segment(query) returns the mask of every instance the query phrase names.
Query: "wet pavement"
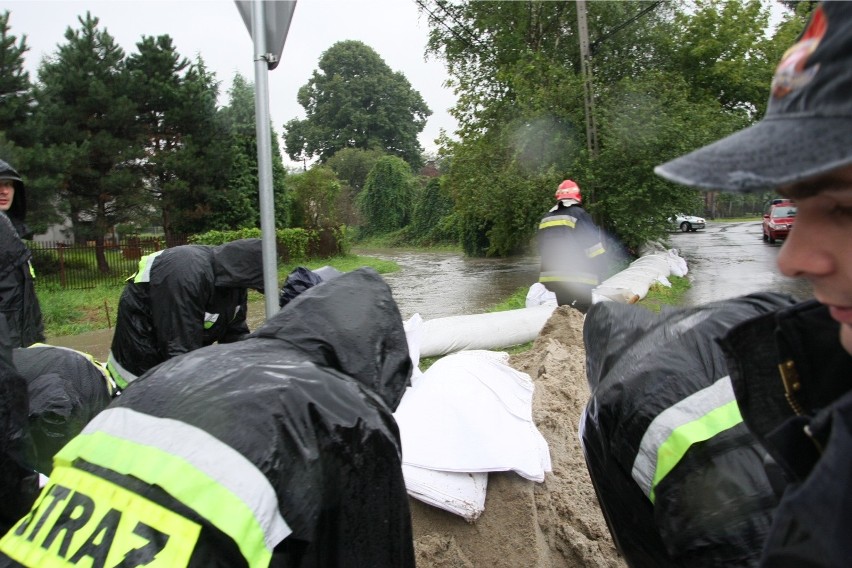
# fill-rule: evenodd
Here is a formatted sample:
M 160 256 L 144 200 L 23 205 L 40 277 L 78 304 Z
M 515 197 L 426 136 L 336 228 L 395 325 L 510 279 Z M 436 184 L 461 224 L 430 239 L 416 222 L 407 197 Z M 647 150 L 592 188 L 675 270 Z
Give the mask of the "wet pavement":
M 786 293 L 800 300 L 812 297 L 810 285 L 802 279 L 791 279 L 780 274 L 776 262 L 778 253 L 784 241 L 769 245 L 762 240 L 761 221 L 737 222 L 717 222 L 709 221 L 706 229 L 687 233 L 672 233 L 669 244 L 686 260 L 689 271 L 687 275 L 692 285 L 684 299 L 685 305 L 695 305 L 761 291 L 772 291 Z
M 442 252 L 409 252 L 390 249 L 358 250 L 357 253 L 393 261 L 399 264 L 401 270 L 384 276 L 390 287 L 404 320 L 418 312 L 425 320 L 458 315 L 482 313 L 504 300 L 520 288 L 528 288 L 538 278 L 538 256 L 529 256 L 506 259 L 469 259 L 458 253 Z M 810 287 L 806 282 L 781 276 L 776 267 L 776 257 L 782 243 L 770 245 L 762 241 L 760 222 L 719 223 L 710 221 L 705 230 L 687 233 L 671 233 L 669 243 L 687 262 L 692 285 L 684 300 L 685 305 L 693 305 L 759 291 L 780 291 L 802 299 L 811 297 Z M 49 338 L 48 343 L 74 348 L 91 354 L 99 361 L 106 361 L 112 334 L 111 328 L 72 336 Z M 264 303 L 260 301 L 249 305 L 249 328 L 256 329 L 265 319 Z

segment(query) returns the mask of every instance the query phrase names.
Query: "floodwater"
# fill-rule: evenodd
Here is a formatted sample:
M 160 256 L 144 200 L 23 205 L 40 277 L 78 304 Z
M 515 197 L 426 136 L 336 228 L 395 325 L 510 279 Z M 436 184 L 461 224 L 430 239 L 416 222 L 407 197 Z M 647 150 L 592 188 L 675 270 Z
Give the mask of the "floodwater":
M 372 256 L 396 262 L 401 267 L 398 272 L 384 275 L 405 321 L 417 312 L 425 320 L 460 315 L 482 313 L 509 297 L 520 288 L 529 288 L 538 278 L 538 256 L 528 256 L 505 259 L 470 259 L 458 253 L 442 252 L 408 252 L 389 249 L 357 250 L 360 255 Z M 694 305 L 760 291 L 775 291 L 787 293 L 799 299 L 813 297 L 809 285 L 802 280 L 783 277 L 777 270 L 776 259 L 781 244 L 770 245 L 762 241 L 760 222 L 723 223 L 710 221 L 704 231 L 671 234 L 669 243 L 687 262 L 692 287 L 684 298 L 684 305 Z M 47 343 L 74 348 L 91 354 L 99 361 L 106 361 L 113 330 L 101 330 L 74 336 L 51 338 Z M 248 318 L 250 329 L 255 330 L 265 319 L 265 306 L 263 301 L 250 304 Z
M 537 255 L 504 259 L 469 259 L 459 253 L 443 252 L 407 252 L 390 249 L 358 250 L 357 254 L 395 261 L 401 268 L 397 272 L 384 275 L 405 321 L 417 312 L 425 320 L 458 315 L 482 313 L 509 297 L 520 288 L 529 288 L 538 278 L 539 261 Z M 112 336 L 112 329 L 106 329 L 70 336 L 48 338 L 47 343 L 71 348 L 91 354 L 97 361 L 106 361 Z M 249 304 L 248 321 L 250 329 L 255 330 L 265 319 L 264 301 Z

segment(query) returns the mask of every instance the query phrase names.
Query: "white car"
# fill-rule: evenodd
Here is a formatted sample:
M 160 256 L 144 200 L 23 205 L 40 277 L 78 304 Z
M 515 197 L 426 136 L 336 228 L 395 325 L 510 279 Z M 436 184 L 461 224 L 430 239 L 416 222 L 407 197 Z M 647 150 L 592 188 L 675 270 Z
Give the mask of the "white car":
M 679 214 L 672 220 L 673 225 L 680 229 L 683 232 L 695 231 L 705 228 L 706 222 L 704 218 L 689 215 Z

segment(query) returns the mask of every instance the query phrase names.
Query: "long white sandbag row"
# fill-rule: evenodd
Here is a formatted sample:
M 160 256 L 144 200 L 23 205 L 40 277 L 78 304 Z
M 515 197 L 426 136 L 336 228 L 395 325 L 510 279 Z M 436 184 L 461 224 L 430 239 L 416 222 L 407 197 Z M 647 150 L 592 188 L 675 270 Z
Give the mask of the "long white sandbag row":
M 485 350 L 502 349 L 535 340 L 556 306 L 549 302 L 530 307 L 499 312 L 446 317 L 423 321 L 420 355 L 424 357 L 441 356 L 463 350 L 481 349 Z M 675 249 L 664 251 L 655 251 L 640 257 L 624 270 L 606 280 L 593 291 L 593 301 L 616 301 L 624 303 L 633 303 L 645 297 L 651 285 L 657 282 L 670 286 L 667 277 L 671 275 L 684 276 L 687 271 L 686 262 L 678 255 Z M 531 296 L 540 294 L 531 288 L 528 304 Z M 537 283 L 532 286 L 542 287 Z
M 424 357 L 440 356 L 464 350 L 487 350 L 500 349 L 532 341 L 539 333 L 547 320 L 556 308 L 555 304 L 544 304 L 536 307 L 488 313 L 445 317 L 423 321 L 422 337 L 420 355 Z

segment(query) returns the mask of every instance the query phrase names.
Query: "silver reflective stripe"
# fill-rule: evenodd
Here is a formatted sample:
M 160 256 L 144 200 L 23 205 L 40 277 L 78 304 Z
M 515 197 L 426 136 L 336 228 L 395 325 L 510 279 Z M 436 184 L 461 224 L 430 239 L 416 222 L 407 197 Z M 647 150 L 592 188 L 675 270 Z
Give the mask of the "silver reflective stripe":
M 150 282 L 150 273 L 153 262 L 157 256 L 163 253 L 166 249 L 157 251 L 149 255 L 144 256 L 140 261 L 140 265 L 136 275 L 133 279 L 133 283 Z
M 131 382 L 137 379 L 137 375 L 125 369 L 114 356 L 111 350 L 109 351 L 107 362 L 107 369 L 115 381 L 123 388 L 127 386 Z
M 736 400 L 729 376 L 724 376 L 712 385 L 689 396 L 663 411 L 651 422 L 642 439 L 631 473 L 633 478 L 647 496 L 651 497 L 659 457 L 658 452 L 662 444 L 666 442 L 677 428 L 700 419 L 712 411 Z
M 126 407 L 108 408 L 100 413 L 83 429 L 82 434 L 101 432 L 139 444 L 151 446 L 169 454 L 180 457 L 240 499 L 252 512 L 263 532 L 266 545 L 271 550 L 293 532 L 279 512 L 277 496 L 270 482 L 257 467 L 236 450 L 199 428 L 175 419 L 155 417 Z

